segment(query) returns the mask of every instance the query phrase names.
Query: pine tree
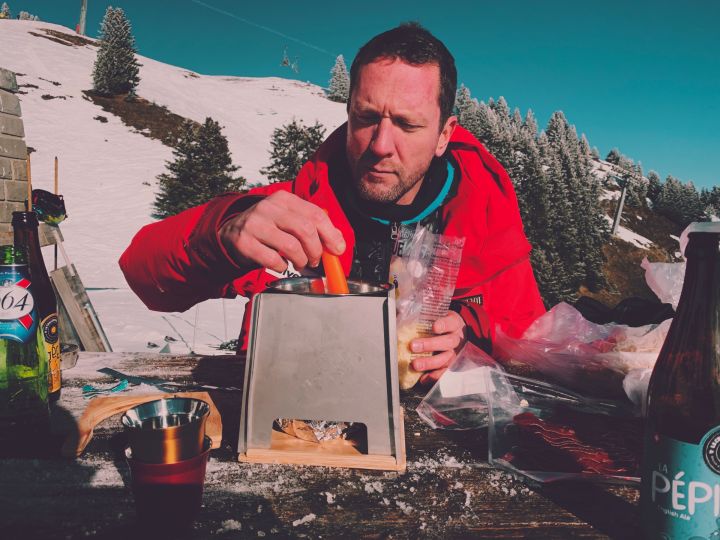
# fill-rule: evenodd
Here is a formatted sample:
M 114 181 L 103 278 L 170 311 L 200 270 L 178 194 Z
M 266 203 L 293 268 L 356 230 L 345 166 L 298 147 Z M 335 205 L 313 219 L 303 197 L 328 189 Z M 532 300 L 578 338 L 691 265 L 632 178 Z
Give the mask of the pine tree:
M 643 177 L 642 167 L 639 163 L 635 164 L 633 160 L 619 153 L 614 158 L 616 161 L 615 165 L 620 171 L 619 175 L 626 184 L 626 199 L 625 204 L 629 207 L 639 208 L 646 206 L 646 199 L 649 186 L 647 182 Z
M 318 121 L 312 126 L 305 126 L 302 121 L 294 120 L 292 122 L 274 130 L 271 138 L 270 165 L 260 172 L 273 182 L 291 180 L 295 178 L 303 164 L 311 158 L 324 139 L 325 129 Z
M 557 211 L 557 217 L 555 225 L 556 249 L 564 266 L 566 283 L 569 290 L 576 291 L 583 283 L 592 289 L 601 286 L 604 282 L 602 268 L 604 257 L 602 249 L 608 234 L 608 228 L 599 201 L 601 186 L 592 173 L 591 157 L 586 153 L 574 127 L 569 124 L 561 111 L 556 111 L 551 117 L 545 132 L 548 143 L 546 153 L 546 167 L 553 182 L 556 195 L 554 203 Z
M 104 95 L 133 94 L 139 82 L 139 64 L 136 59 L 135 41 L 131 31 L 131 26 L 122 9 L 107 7 L 101 26 L 100 44 L 93 70 L 93 90 L 99 94 Z
M 523 129 L 528 135 L 534 139 L 536 139 L 538 135 L 538 126 L 537 121 L 532 110 L 528 109 L 524 120 L 524 124 Z
M 20 11 L 18 15 L 18 19 L 21 20 L 35 21 L 39 21 L 39 17 L 33 15 L 26 11 Z
M 654 171 L 650 171 L 647 176 L 648 182 L 647 196 L 653 204 L 656 202 L 660 194 L 662 187 L 661 179 L 658 174 Z
M 478 117 L 479 111 L 479 104 L 477 100 L 471 97 L 470 90 L 462 84 L 456 93 L 455 108 L 454 112 L 458 119 L 459 124 L 469 131 L 475 136 L 480 138 L 480 122 Z
M 700 196 L 692 182 L 684 184 L 678 179 L 669 174 L 665 181 L 655 203 L 654 208 L 657 212 L 665 216 L 679 225 L 685 228 L 691 222 L 703 219 L 704 213 L 704 209 Z
M 0 8 L 0 18 L 3 19 L 11 19 L 12 15 L 9 7 L 7 3 L 3 2 L 2 6 Z
M 701 202 L 705 211 L 706 215 L 709 219 L 713 217 L 720 218 L 720 187 L 716 185 L 709 190 L 704 188 L 701 193 Z
M 222 133 L 220 125 L 211 118 L 207 118 L 202 126 L 188 121 L 183 125 L 183 132 L 173 153 L 174 160 L 166 163 L 168 172 L 158 175 L 159 189 L 154 205 L 154 218 L 164 218 L 176 214 L 186 209 L 206 202 L 212 198 L 225 192 L 239 190 L 246 181 L 241 177 L 237 178 L 232 174 L 239 169 L 232 164 L 227 139 Z
M 333 101 L 344 103 L 348 102 L 349 96 L 350 82 L 348 72 L 343 55 L 338 55 L 331 71 L 331 78 L 329 82 L 328 93 L 328 98 Z
M 476 131 L 471 132 L 486 145 L 492 153 L 494 150 L 494 146 L 500 139 L 500 125 L 496 114 L 490 105 L 483 102 L 479 102 L 476 114 L 476 122 L 475 127 Z M 494 103 L 491 97 L 488 103 Z
M 608 154 L 606 157 L 605 161 L 606 161 L 610 163 L 617 164 L 619 163 L 622 156 L 622 155 L 617 148 L 613 148 Z

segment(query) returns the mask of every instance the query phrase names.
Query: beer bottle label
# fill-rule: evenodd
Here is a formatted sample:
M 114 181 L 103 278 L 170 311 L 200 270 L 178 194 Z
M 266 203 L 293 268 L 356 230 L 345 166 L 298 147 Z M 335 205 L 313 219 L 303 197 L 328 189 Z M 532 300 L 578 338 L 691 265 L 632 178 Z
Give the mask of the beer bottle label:
M 720 425 L 709 431 L 697 445 L 684 442 L 650 433 L 646 435 L 641 492 L 642 523 L 646 538 L 669 539 L 705 539 L 720 537 Z
M 7 339 L 22 343 L 26 343 L 35 337 L 37 329 L 37 315 L 32 294 L 30 289 L 31 283 L 29 279 L 20 272 L 16 271 L 14 266 L 0 268 L 0 338 Z
M 58 326 L 58 319 L 56 313 L 52 313 L 41 321 L 41 327 L 45 349 L 47 355 L 49 368 L 49 392 L 55 392 L 61 388 L 61 351 Z

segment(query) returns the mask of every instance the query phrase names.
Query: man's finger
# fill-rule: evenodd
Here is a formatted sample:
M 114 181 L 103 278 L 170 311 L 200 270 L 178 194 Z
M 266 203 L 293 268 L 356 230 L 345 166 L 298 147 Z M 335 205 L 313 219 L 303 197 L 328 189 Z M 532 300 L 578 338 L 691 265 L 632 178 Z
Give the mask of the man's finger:
M 257 240 L 269 248 L 276 251 L 279 257 L 291 261 L 296 269 L 304 268 L 308 263 L 308 257 L 304 250 L 302 245 L 296 237 L 277 228 L 269 228 L 256 236 Z
M 289 234 L 298 240 L 310 266 L 314 267 L 318 265 L 322 254 L 323 249 L 317 228 L 313 222 L 301 215 L 289 212 L 278 217 L 276 224 L 280 230 Z
M 288 266 L 287 261 L 280 256 L 276 250 L 271 248 L 253 238 L 252 240 L 248 242 L 244 249 L 244 257 L 252 261 L 262 267 L 270 269 L 280 273 L 284 272 Z
M 324 247 L 334 254 L 339 255 L 345 251 L 346 247 L 345 241 L 340 230 L 334 226 L 328 216 L 321 208 L 314 204 L 304 200 L 293 194 L 284 192 L 278 192 L 267 198 L 267 201 L 272 203 L 276 207 L 271 210 L 277 223 L 280 215 L 293 215 L 299 218 L 304 218 L 314 225 L 321 243 Z
M 415 353 L 444 351 L 453 350 L 460 345 L 463 338 L 462 334 L 459 332 L 454 332 L 449 334 L 445 334 L 424 338 L 417 338 L 411 341 L 411 351 Z
M 459 314 L 453 311 L 449 311 L 447 315 L 439 318 L 433 323 L 433 331 L 437 334 L 442 334 L 456 331 L 461 329 L 465 326 L 465 322 Z
M 448 350 L 438 354 L 427 357 L 418 358 L 412 361 L 412 366 L 415 371 L 429 371 L 447 367 L 454 356 L 454 351 Z
M 314 207 L 311 211 L 310 218 L 315 224 L 322 244 L 327 250 L 336 255 L 340 255 L 344 253 L 346 248 L 346 243 L 340 230 L 335 227 L 328 216 L 323 210 L 316 206 L 312 205 Z

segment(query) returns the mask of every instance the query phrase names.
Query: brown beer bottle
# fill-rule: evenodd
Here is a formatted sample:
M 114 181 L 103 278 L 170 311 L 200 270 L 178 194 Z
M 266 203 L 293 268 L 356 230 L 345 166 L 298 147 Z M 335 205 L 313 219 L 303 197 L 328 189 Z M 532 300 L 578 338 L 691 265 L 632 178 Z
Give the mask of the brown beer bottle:
M 686 250 L 686 270 L 681 297 L 674 318 L 650 379 L 642 472 L 641 499 L 642 525 L 645 538 L 695 540 L 720 537 L 720 224 L 694 224 Z
M 44 263 L 38 235 L 38 228 L 39 224 L 36 212 L 13 212 L 12 224 L 14 232 L 14 243 L 17 249 L 27 249 L 29 272 L 35 288 L 35 300 L 38 309 L 40 329 L 44 340 L 48 366 L 48 400 L 52 403 L 59 399 L 61 391 L 61 353 L 59 335 L 57 311 L 57 300 Z

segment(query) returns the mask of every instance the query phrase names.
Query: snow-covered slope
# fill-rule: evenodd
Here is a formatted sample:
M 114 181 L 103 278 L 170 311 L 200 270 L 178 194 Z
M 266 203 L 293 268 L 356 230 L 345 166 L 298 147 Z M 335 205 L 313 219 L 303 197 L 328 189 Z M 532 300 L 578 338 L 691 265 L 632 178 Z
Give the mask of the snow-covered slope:
M 17 73 L 27 145 L 36 150 L 32 155 L 34 186 L 52 190 L 53 156 L 60 159 L 60 190 L 65 197 L 70 218 L 62 224 L 66 248 L 87 288 L 115 288 L 119 290 L 90 293 L 115 350 L 143 350 L 148 341 L 161 342 L 165 334 L 191 341 L 197 312 L 190 310 L 181 320 L 148 312 L 129 291 L 116 262 L 136 231 L 151 220 L 150 213 L 156 187 L 155 177 L 163 171 L 172 149 L 135 131 L 82 96 L 82 91 L 92 88 L 91 72 L 97 49 L 91 46 L 67 45 L 51 40 L 45 30 L 74 34 L 73 30 L 47 23 L 10 20 L 0 22 L 0 66 Z M 235 164 L 241 167 L 239 173 L 252 182 L 264 181 L 258 170 L 267 165 L 271 131 L 297 117 L 309 125 L 318 120 L 330 132 L 345 120 L 344 106 L 325 99 L 319 86 L 278 78 L 262 79 L 200 75 L 141 56 L 139 95 L 180 115 L 200 122 L 209 116 L 222 124 Z M 197 331 L 195 350 L 203 351 L 202 343 L 213 344 L 226 336 L 220 301 L 201 307 L 197 319 L 207 332 Z M 230 314 L 228 333 L 233 338 L 239 325 L 240 301 L 225 305 Z M 176 333 L 167 322 L 175 320 Z M 97 119 L 98 115 L 107 118 L 105 124 Z M 208 338 L 207 331 L 219 337 Z

